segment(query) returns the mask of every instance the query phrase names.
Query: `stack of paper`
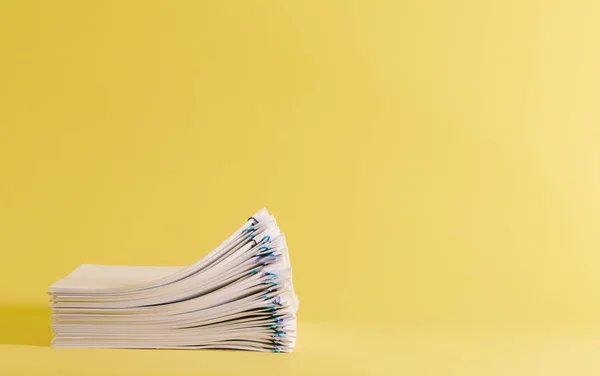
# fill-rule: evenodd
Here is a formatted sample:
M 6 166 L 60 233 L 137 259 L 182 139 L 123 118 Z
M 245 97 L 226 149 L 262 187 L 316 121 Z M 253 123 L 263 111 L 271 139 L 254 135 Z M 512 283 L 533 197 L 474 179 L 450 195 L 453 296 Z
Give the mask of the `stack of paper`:
M 82 265 L 65 278 L 53 284 L 50 289 L 54 337 L 51 346 L 60 347 L 155 348 L 211 348 L 282 352 L 291 352 L 295 345 L 297 300 L 292 283 L 292 272 L 285 237 L 280 231 L 274 217 L 262 208 L 218 247 L 197 262 L 188 267 L 169 267 Z

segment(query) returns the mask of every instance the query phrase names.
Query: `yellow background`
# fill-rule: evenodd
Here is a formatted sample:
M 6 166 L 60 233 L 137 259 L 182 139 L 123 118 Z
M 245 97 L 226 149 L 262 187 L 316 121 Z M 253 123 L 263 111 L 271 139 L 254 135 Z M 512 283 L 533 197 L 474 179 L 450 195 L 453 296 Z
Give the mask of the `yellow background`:
M 597 318 L 600 314 L 600 232 L 600 2 L 590 0 L 414 1 L 2 1 L 0 5 L 0 293 L 2 341 L 10 371 L 44 365 L 45 371 L 67 370 L 72 359 L 105 373 L 162 372 L 172 362 L 180 372 L 215 371 L 234 372 L 275 366 L 287 372 L 352 372 L 389 373 L 401 363 L 415 374 L 479 373 L 512 367 L 512 374 L 546 374 L 578 364 L 580 375 L 598 368 L 592 349 L 599 343 Z M 46 289 L 81 263 L 186 265 L 203 256 L 263 205 L 275 214 L 288 239 L 300 304 L 298 353 L 281 357 L 234 353 L 129 352 L 46 349 L 49 337 Z M 20 362 L 37 356 L 39 363 Z

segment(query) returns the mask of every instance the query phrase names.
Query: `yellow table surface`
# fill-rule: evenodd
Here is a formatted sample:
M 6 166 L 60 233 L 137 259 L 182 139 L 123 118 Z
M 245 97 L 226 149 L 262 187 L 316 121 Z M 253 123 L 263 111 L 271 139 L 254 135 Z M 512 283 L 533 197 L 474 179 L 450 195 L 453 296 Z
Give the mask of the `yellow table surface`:
M 545 375 L 600 375 L 600 336 L 597 331 L 582 327 L 559 327 L 507 328 L 484 326 L 467 328 L 403 327 L 342 323 L 300 321 L 297 348 L 292 354 L 258 353 L 234 351 L 85 349 L 49 348 L 50 333 L 47 324 L 47 310 L 37 309 L 0 309 L 1 326 L 0 344 L 0 375 L 210 375 L 214 374 L 227 375 L 351 374 L 366 375 Z

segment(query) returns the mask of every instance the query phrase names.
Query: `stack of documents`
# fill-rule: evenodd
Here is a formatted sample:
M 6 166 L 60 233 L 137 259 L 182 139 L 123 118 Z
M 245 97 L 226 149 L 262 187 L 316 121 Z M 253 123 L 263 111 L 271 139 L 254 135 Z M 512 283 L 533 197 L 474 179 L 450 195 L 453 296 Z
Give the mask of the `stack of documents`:
M 278 352 L 291 352 L 295 347 L 297 300 L 292 283 L 292 272 L 285 237 L 280 231 L 274 217 L 263 208 L 214 250 L 191 266 L 179 267 L 82 265 L 69 275 L 53 284 L 48 291 L 51 296 L 53 340 L 51 346 L 62 347 L 215 349 L 233 349 Z

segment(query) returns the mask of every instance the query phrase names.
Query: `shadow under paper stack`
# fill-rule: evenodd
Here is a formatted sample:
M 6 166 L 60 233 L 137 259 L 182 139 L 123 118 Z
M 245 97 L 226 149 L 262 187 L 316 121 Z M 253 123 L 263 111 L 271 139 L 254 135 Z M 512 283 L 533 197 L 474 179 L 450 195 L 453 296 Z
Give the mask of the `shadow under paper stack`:
M 82 265 L 65 278 L 53 284 L 50 288 L 54 337 L 52 347 L 157 348 L 202 348 L 284 352 L 291 352 L 295 346 L 296 316 L 298 301 L 293 289 L 291 268 L 285 237 L 280 231 L 274 217 L 263 208 L 213 251 L 189 267 L 122 266 Z

